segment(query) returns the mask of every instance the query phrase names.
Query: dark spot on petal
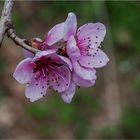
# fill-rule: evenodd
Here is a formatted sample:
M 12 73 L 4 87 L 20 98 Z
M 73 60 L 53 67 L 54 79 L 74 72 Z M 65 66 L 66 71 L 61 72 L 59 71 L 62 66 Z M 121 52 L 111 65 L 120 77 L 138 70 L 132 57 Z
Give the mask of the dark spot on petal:
M 61 84 L 58 84 L 58 88 L 60 85 Z
M 99 30 L 99 28 L 96 29 Z
M 35 80 L 38 80 L 38 78 L 35 78 Z
M 90 63 L 87 64 L 90 65 Z
M 98 36 L 95 37 L 98 38 Z
M 99 62 L 102 63 L 102 61 Z
M 68 84 L 65 85 L 68 86 Z
M 97 42 L 94 43 L 97 44 Z
M 44 86 L 41 87 L 44 88 Z
M 58 90 L 55 91 L 58 92 Z

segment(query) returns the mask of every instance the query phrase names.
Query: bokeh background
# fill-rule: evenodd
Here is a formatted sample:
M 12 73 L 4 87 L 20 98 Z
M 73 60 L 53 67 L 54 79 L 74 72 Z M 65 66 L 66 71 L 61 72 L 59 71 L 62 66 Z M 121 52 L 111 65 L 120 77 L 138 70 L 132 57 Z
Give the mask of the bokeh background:
M 90 22 L 101 22 L 105 24 L 107 28 L 107 33 L 105 40 L 102 44 L 102 48 L 107 54 L 110 60 L 107 66 L 104 68 L 97 70 L 97 77 L 96 84 L 92 87 L 87 89 L 83 88 L 77 89 L 76 93 L 71 104 L 65 104 L 57 93 L 49 91 L 49 96 L 34 103 L 31 103 L 25 98 L 24 93 L 25 86 L 18 84 L 12 76 L 14 70 L 16 66 L 23 58 L 22 49 L 14 44 L 9 38 L 5 37 L 2 47 L 0 50 L 0 138 L 65 138 L 107 138 L 140 138 L 140 2 L 136 1 L 57 1 L 15 1 L 13 13 L 13 18 L 14 26 L 18 35 L 24 38 L 31 39 L 29 38 L 38 37 L 43 38 L 47 31 L 56 24 L 65 20 L 67 16 L 68 12 L 73 12 L 77 15 L 78 21 L 78 26 Z M 2 0 L 0 3 L 0 10 L 2 10 L 3 2 Z

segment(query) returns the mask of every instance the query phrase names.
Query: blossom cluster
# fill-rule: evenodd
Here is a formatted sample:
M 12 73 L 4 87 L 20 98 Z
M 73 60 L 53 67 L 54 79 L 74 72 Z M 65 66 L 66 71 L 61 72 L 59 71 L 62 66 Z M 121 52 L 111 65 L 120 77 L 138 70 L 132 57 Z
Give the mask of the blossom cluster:
M 41 98 L 47 94 L 48 87 L 54 90 L 60 94 L 65 103 L 70 103 L 76 91 L 76 86 L 85 87 L 90 87 L 95 84 L 96 76 L 96 68 L 99 68 L 105 66 L 109 60 L 105 53 L 101 49 L 101 43 L 103 40 L 106 33 L 106 27 L 101 23 L 88 23 L 84 25 L 77 29 L 77 19 L 74 13 L 69 13 L 67 19 L 63 22 L 56 25 L 47 33 L 43 40 L 36 38 L 32 40 L 32 46 L 40 50 L 38 53 L 34 54 L 24 49 L 25 59 L 20 62 L 17 67 L 13 75 L 18 82 L 22 84 L 26 84 L 25 96 L 32 102 L 37 100 Z

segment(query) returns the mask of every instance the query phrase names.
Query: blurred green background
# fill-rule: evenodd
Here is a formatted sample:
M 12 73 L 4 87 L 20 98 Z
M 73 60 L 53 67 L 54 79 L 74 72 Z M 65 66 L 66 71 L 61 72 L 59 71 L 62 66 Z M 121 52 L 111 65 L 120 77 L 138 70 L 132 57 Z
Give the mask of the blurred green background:
M 49 91 L 49 96 L 34 103 L 30 103 L 24 96 L 24 86 L 17 83 L 12 76 L 14 70 L 19 61 L 23 59 L 22 51 L 20 47 L 16 46 L 11 40 L 5 37 L 2 48 L 0 50 L 0 138 L 65 138 L 101 138 L 99 139 L 107 138 L 134 138 L 140 139 L 140 2 L 136 1 L 57 1 L 15 1 L 13 13 L 13 20 L 16 31 L 21 37 L 26 38 L 40 37 L 41 39 L 46 34 L 48 30 L 56 24 L 65 20 L 67 16 L 68 12 L 74 12 L 77 16 L 78 22 L 78 26 L 90 22 L 101 22 L 105 24 L 107 28 L 107 33 L 105 40 L 102 44 L 102 47 L 109 57 L 110 61 L 106 67 L 97 70 L 97 77 L 96 84 L 92 87 L 87 89 L 83 88 L 77 89 L 76 93 L 71 104 L 65 104 L 57 93 L 53 93 Z M 0 5 L 0 10 L 2 10 L 3 3 L 1 0 Z

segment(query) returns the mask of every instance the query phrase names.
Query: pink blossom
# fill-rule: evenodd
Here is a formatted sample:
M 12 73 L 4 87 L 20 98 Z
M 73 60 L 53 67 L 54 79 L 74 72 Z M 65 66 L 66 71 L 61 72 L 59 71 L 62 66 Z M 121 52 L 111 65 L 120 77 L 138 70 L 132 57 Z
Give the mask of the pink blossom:
M 47 50 L 50 51 L 58 49 L 58 46 L 54 45 L 56 43 L 62 39 L 63 39 L 64 34 L 62 33 L 64 25 L 64 23 L 60 23 L 60 24 L 55 25 L 47 34 L 44 38 L 44 40 L 39 39 L 41 38 L 36 38 L 32 39 L 31 43 L 33 47 L 35 47 L 40 50 L 43 51 Z M 67 89 L 66 89 L 63 91 L 61 91 L 61 95 L 67 97 L 66 103 L 70 103 L 72 96 L 75 92 L 75 86 L 70 80 L 70 84 L 68 84 Z M 60 59 L 65 62 L 65 66 L 66 64 L 68 65 L 70 70 L 72 70 L 72 66 L 71 61 L 67 58 L 65 56 L 57 55 L 59 59 L 59 60 L 55 59 L 55 62 L 56 60 L 59 64 L 59 61 Z M 25 50 L 23 51 L 25 58 L 33 58 L 34 56 L 35 55 L 31 53 Z M 65 75 L 69 74 L 69 72 L 68 74 L 66 70 L 65 72 Z M 40 98 L 42 97 L 40 94 Z M 31 92 L 30 90 L 29 92 Z M 37 92 L 39 92 L 38 90 Z M 71 77 L 70 78 L 71 80 Z
M 100 45 L 103 40 L 106 33 L 106 29 L 104 25 L 101 23 L 89 23 L 82 26 L 77 30 L 77 21 L 76 17 L 74 13 L 69 13 L 67 18 L 65 22 L 58 25 L 61 25 L 61 28 L 58 33 L 56 33 L 57 31 L 54 33 L 57 34 L 61 34 L 61 39 L 63 35 L 63 41 L 66 42 L 66 50 L 67 54 L 71 60 L 73 67 L 72 77 L 71 84 L 72 89 L 68 89 L 69 92 L 65 91 L 62 95 L 63 100 L 68 103 L 71 102 L 75 92 L 75 84 L 82 87 L 89 87 L 94 85 L 96 78 L 96 70 L 94 69 L 99 68 L 105 66 L 109 60 L 105 53 L 100 49 Z
M 73 59 L 78 61 L 79 62 L 81 66 L 88 68 L 99 68 L 105 66 L 109 60 L 105 53 L 99 48 L 101 47 L 100 45 L 103 40 L 106 33 L 106 29 L 104 25 L 101 23 L 88 23 L 82 26 L 77 30 L 77 21 L 76 17 L 74 13 L 70 13 L 69 12 L 68 17 L 65 22 L 64 29 L 65 33 L 64 34 L 64 40 L 67 41 L 68 41 L 67 46 L 67 52 L 70 57 L 71 57 L 72 61 Z
M 56 50 L 47 50 L 45 51 L 41 51 L 36 54 L 35 57 L 31 58 L 27 58 L 21 61 L 16 68 L 16 69 L 13 75 L 16 80 L 20 83 L 23 84 L 27 84 L 26 87 L 25 96 L 30 99 L 31 103 L 32 102 L 41 98 L 45 95 L 47 90 L 49 87 L 53 89 L 58 92 L 62 92 L 66 91 L 69 87 L 71 79 L 71 73 L 69 68 L 71 68 L 70 63 L 66 63 L 70 60 L 67 60 L 67 58 L 63 58 L 63 57 L 56 54 Z
M 69 13 L 67 18 L 65 22 L 55 25 L 47 34 L 44 39 L 45 40 L 36 39 L 33 41 L 35 48 L 37 44 L 37 48 L 42 51 L 34 56 L 28 54 L 26 59 L 21 62 L 18 66 L 13 76 L 21 83 L 27 83 L 26 93 L 26 97 L 33 101 L 34 101 L 42 97 L 46 92 L 49 86 L 54 89 L 61 93 L 62 99 L 67 103 L 71 102 L 76 90 L 76 85 L 83 87 L 89 87 L 94 85 L 96 78 L 96 68 L 99 68 L 105 66 L 109 60 L 105 53 L 100 49 L 101 45 L 100 45 L 103 40 L 106 33 L 106 27 L 101 23 L 89 23 L 82 26 L 77 30 L 77 21 L 76 17 L 74 13 Z M 55 44 L 59 42 L 65 44 L 59 47 Z M 53 79 L 55 74 L 56 79 Z M 59 76 L 63 78 L 58 79 Z M 46 85 L 46 81 L 49 81 Z M 58 51 L 60 47 L 60 52 Z M 51 57 L 51 62 L 50 60 Z M 22 72 L 22 77 L 21 75 Z

